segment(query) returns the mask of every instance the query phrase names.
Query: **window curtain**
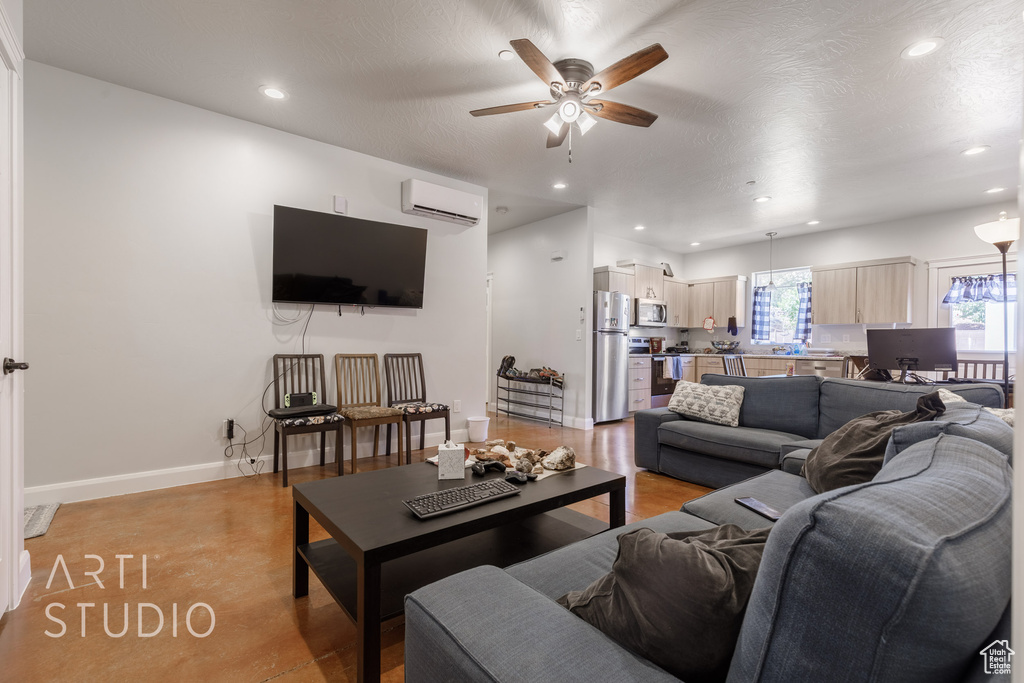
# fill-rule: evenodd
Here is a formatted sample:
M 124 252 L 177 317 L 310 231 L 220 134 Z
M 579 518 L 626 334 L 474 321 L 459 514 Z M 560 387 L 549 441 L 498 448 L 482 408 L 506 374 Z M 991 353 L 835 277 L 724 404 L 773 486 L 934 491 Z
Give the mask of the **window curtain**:
M 978 301 L 1002 302 L 1002 274 L 997 274 L 983 276 L 976 276 L 954 277 L 949 291 L 945 296 L 942 303 L 947 304 Z M 1015 274 L 1007 274 L 1007 302 L 1016 302 L 1016 291 Z
M 771 294 L 766 287 L 754 287 L 753 294 L 752 329 L 751 335 L 753 341 L 770 341 L 770 312 Z
M 805 342 L 809 342 L 811 337 L 811 283 L 808 282 L 798 283 L 797 288 L 799 299 L 796 328 L 794 335 L 794 340 L 800 340 Z

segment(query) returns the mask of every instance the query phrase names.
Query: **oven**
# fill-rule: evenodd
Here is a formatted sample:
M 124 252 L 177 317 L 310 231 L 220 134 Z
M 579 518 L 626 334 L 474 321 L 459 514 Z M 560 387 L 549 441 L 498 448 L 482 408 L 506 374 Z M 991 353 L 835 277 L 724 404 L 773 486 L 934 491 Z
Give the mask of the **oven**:
M 663 355 L 659 356 L 652 356 L 651 381 L 651 408 L 667 406 L 676 386 L 676 380 L 664 377 L 664 365 L 666 361 L 666 356 Z

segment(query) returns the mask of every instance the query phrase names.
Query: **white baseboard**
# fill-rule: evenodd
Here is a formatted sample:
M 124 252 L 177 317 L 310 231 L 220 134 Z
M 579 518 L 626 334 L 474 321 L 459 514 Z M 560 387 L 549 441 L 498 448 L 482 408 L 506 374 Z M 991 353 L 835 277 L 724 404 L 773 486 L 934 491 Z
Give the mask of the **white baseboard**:
M 28 550 L 22 550 L 20 554 L 19 563 L 19 571 L 18 584 L 19 588 L 17 596 L 10 608 L 12 610 L 16 608 L 20 603 L 28 587 L 31 577 L 31 565 L 30 554 Z
M 76 502 L 172 487 L 241 477 L 236 458 L 231 460 L 223 459 L 216 462 L 52 484 L 26 488 L 24 492 L 24 503 L 26 507 L 43 504 Z M 306 450 L 289 452 L 289 469 L 319 465 L 319 450 L 315 448 Z M 426 447 L 436 446 L 444 441 L 444 432 L 426 433 L 425 440 Z M 261 455 L 258 459 L 264 462 L 263 473 L 272 473 L 273 452 Z M 452 430 L 453 441 L 465 441 L 468 437 L 468 429 Z M 359 443 L 361 452 L 368 452 L 373 444 L 372 439 Z M 327 446 L 327 463 L 335 462 L 334 447 Z M 346 460 L 351 459 L 350 442 L 346 441 Z M 418 433 L 412 445 L 414 450 L 418 448 Z

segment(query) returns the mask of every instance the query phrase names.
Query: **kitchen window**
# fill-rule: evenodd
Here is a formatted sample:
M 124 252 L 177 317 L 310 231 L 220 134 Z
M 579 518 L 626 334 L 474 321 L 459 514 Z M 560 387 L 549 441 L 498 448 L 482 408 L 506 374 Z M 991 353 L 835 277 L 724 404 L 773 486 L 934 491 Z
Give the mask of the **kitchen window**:
M 796 337 L 800 312 L 801 295 L 800 286 L 804 285 L 809 288 L 811 280 L 811 267 L 796 268 L 757 272 L 753 273 L 753 285 L 755 289 L 755 301 L 757 297 L 757 288 L 766 287 L 770 281 L 774 281 L 775 291 L 770 293 L 770 303 L 767 324 L 767 338 L 752 338 L 753 344 L 787 344 L 807 340 Z M 809 321 L 809 301 L 805 314 Z M 809 330 L 809 323 L 804 320 L 805 329 Z

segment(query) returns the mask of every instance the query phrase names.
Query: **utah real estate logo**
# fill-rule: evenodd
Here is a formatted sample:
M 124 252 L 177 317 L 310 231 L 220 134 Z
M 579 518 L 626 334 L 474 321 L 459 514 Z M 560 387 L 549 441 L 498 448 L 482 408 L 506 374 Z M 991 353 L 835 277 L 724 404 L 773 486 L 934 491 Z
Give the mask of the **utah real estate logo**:
M 984 673 L 989 675 L 994 674 L 1000 674 L 1009 675 L 1011 672 L 1011 658 L 1015 653 L 1010 648 L 1007 640 L 996 640 L 981 650 L 980 653 L 984 659 Z

